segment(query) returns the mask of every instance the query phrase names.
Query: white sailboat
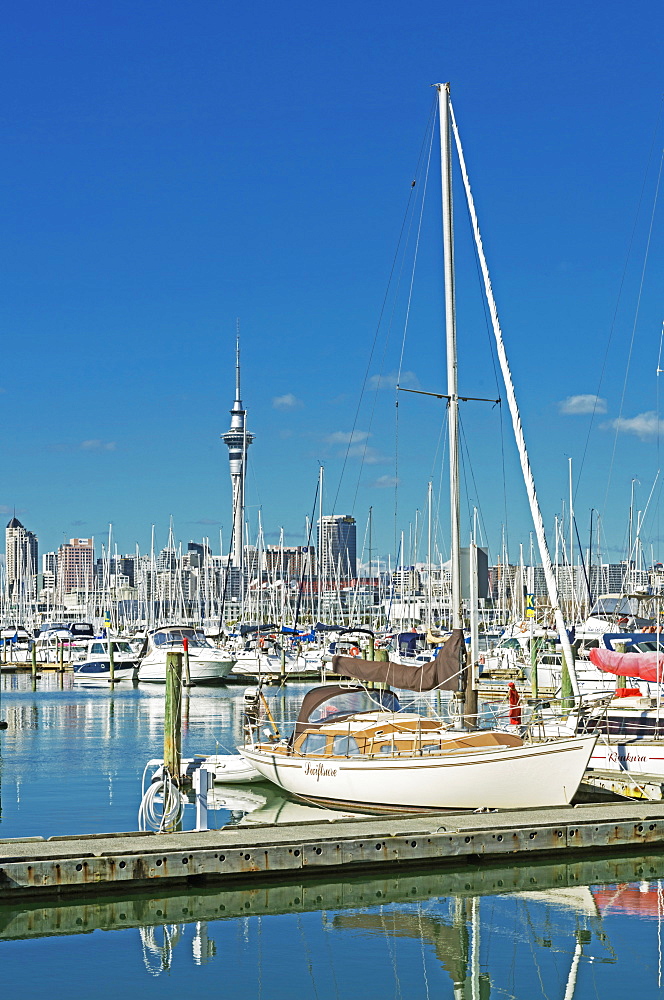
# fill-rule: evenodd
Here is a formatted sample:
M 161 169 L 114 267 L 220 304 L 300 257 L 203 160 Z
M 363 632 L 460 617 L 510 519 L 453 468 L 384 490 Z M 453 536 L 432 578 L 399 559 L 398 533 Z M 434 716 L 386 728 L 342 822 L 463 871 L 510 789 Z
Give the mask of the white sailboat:
M 512 734 L 493 730 L 452 731 L 437 719 L 401 711 L 392 691 L 329 687 L 307 693 L 291 739 L 258 740 L 242 748 L 242 753 L 265 777 L 297 796 L 327 803 L 376 810 L 527 807 L 568 804 L 577 791 L 597 738 L 587 735 L 530 743 Z M 439 86 L 447 347 L 452 577 L 452 635 L 433 662 L 414 667 L 341 656 L 333 658 L 333 670 L 347 676 L 420 691 L 466 687 L 465 718 L 473 713 L 471 684 L 466 683 L 461 588 L 457 361 L 453 250 L 451 134 L 454 130 L 462 173 L 525 480 L 551 600 L 568 664 L 574 663 L 566 633 L 509 370 L 447 84 Z

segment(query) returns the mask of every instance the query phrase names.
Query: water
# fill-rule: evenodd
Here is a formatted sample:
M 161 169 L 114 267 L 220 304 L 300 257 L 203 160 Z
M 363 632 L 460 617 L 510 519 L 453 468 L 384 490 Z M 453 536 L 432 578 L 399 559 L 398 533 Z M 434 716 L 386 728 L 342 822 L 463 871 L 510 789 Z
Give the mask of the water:
M 345 878 L 204 890 L 190 888 L 177 893 L 78 900 L 57 906 L 24 905 L 0 907 L 0 962 L 3 990 L 9 995 L 20 988 L 22 998 L 42 997 L 47 990 L 71 999 L 140 994 L 147 998 L 186 992 L 195 997 L 250 997 L 278 1000 L 295 995 L 330 1000 L 362 994 L 365 998 L 532 998 L 655 997 L 662 990 L 662 916 L 664 912 L 664 855 L 639 858 L 624 856 L 550 864 L 381 873 L 379 878 Z M 146 759 L 161 756 L 164 693 L 162 688 L 59 689 L 59 678 L 46 674 L 33 694 L 28 677 L 3 676 L 0 715 L 11 727 L 0 735 L 0 837 L 136 830 L 141 777 Z M 240 740 L 241 689 L 208 689 L 184 696 L 184 754 L 231 750 Z M 216 813 L 217 825 L 307 809 L 287 802 L 268 787 L 254 785 L 237 790 L 236 800 Z M 303 689 L 292 688 L 278 705 L 281 714 L 293 717 Z M 255 806 L 259 809 L 243 818 L 244 808 Z M 190 807 L 184 825 L 194 823 Z

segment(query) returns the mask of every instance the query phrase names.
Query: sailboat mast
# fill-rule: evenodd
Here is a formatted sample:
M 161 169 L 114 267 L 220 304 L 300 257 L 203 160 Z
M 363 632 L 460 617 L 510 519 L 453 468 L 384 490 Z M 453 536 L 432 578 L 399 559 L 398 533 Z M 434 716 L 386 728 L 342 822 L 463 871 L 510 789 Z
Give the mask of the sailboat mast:
M 437 85 L 439 108 L 441 157 L 442 217 L 444 264 L 447 377 L 450 492 L 451 606 L 451 625 L 454 629 L 463 627 L 461 596 L 460 542 L 459 433 L 458 422 L 458 374 L 456 332 L 452 184 L 452 159 L 449 106 L 450 102 L 450 84 Z

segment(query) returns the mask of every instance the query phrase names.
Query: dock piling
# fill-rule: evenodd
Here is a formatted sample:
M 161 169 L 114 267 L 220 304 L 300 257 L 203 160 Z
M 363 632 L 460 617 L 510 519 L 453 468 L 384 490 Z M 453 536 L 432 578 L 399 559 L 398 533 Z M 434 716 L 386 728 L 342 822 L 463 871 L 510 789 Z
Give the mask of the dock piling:
M 183 637 L 183 659 L 185 682 L 189 688 L 191 685 L 190 663 L 189 654 L 189 641 L 187 637 Z
M 174 782 L 179 783 L 181 751 L 181 719 L 182 697 L 182 667 L 183 653 L 175 651 L 166 653 L 165 715 L 164 720 L 164 765 Z
M 114 647 L 114 642 L 109 637 L 108 642 L 109 658 L 110 680 L 111 689 L 113 689 L 115 681 Z

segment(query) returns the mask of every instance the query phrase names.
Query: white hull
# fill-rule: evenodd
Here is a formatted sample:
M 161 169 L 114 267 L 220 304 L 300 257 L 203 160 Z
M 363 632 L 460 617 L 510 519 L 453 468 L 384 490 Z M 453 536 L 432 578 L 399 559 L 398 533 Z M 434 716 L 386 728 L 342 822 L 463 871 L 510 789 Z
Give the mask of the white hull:
M 249 653 L 239 652 L 237 656 L 237 662 L 233 669 L 234 673 L 259 677 L 265 675 L 275 676 L 281 674 L 281 659 L 280 655 L 262 653 L 259 655 L 254 652 Z M 314 673 L 320 673 L 323 665 L 322 654 L 295 655 L 287 655 L 285 659 L 285 670 L 287 674 Z
M 262 780 L 264 776 L 241 754 L 228 754 L 226 755 L 211 755 L 206 757 L 202 766 L 212 774 L 215 784 L 238 783 L 245 783 Z
M 217 655 L 206 650 L 203 655 L 195 655 L 193 650 L 189 653 L 189 672 L 192 683 L 207 683 L 220 682 L 230 673 L 235 661 L 227 658 L 221 653 Z M 141 660 L 138 676 L 139 681 L 146 682 L 165 683 L 166 671 L 166 654 L 155 650 Z
M 569 804 L 577 790 L 589 761 L 596 739 L 595 735 L 516 747 L 498 747 L 469 751 L 453 751 L 439 755 L 350 758 L 286 755 L 243 746 L 242 753 L 264 776 L 290 793 L 304 798 L 390 811 L 414 809 L 424 810 L 494 808 L 525 808 Z
M 101 664 L 103 669 L 99 669 L 100 661 L 92 661 L 75 664 L 73 683 L 100 684 L 110 684 L 110 666 L 107 662 Z M 134 663 L 114 663 L 114 681 L 133 680 L 136 668 Z

